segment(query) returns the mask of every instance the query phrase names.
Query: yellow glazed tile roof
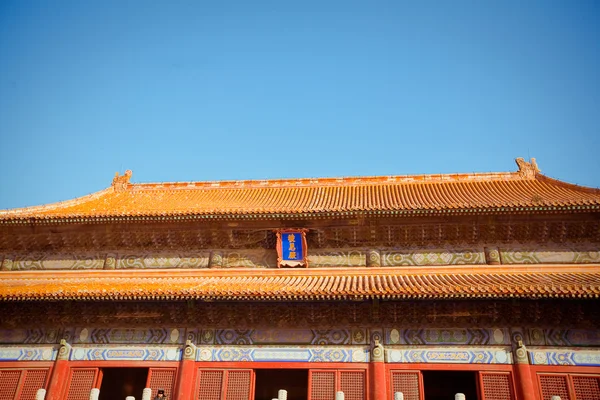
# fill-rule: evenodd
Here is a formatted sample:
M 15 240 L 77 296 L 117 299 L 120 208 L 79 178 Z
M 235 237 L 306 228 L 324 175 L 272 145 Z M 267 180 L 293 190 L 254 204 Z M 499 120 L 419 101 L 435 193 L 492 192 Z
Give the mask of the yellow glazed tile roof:
M 310 300 L 329 299 L 334 300 L 379 298 L 383 299 L 476 298 L 600 298 L 600 267 L 596 265 L 577 266 L 563 265 L 541 266 L 519 266 L 496 268 L 490 266 L 437 268 L 435 273 L 431 269 L 415 267 L 360 269 L 343 268 L 332 271 L 323 269 L 285 270 L 274 269 L 260 270 L 235 269 L 221 270 L 159 270 L 87 271 L 85 275 L 78 271 L 58 271 L 46 272 L 38 271 L 0 272 L 0 301 L 47 300 L 176 300 L 191 299 L 214 300 Z
M 111 187 L 91 195 L 68 201 L 40 206 L 0 211 L 0 222 L 72 219 L 150 218 L 231 217 L 270 217 L 324 215 L 328 213 L 343 214 L 362 212 L 381 214 L 485 212 L 525 211 L 566 209 L 571 210 L 600 209 L 600 190 L 569 184 L 541 175 L 533 159 L 531 164 L 517 158 L 518 172 L 468 174 L 306 179 L 135 184 L 130 183 L 131 171 L 122 176 L 116 176 Z

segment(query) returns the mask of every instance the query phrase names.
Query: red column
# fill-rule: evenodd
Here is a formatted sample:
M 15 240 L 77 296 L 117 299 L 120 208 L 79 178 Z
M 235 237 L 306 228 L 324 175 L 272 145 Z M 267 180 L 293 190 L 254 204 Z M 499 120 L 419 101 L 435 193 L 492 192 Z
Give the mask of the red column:
M 515 367 L 516 376 L 516 380 L 519 390 L 519 396 L 521 400 L 538 400 L 537 394 L 534 388 L 533 377 L 530 369 L 530 365 L 526 364 L 516 364 Z
M 516 348 L 514 352 L 515 356 L 515 362 L 514 369 L 517 387 L 518 387 L 518 395 L 520 400 L 539 400 L 533 382 L 533 376 L 531 372 L 527 351 L 521 340 L 518 340 Z
M 386 400 L 386 390 L 385 367 L 385 362 L 371 362 L 372 380 L 372 400 Z
M 378 340 L 375 340 L 375 344 L 372 351 L 371 363 L 370 367 L 371 373 L 372 400 L 386 400 L 386 383 L 385 372 L 384 351 L 383 347 Z
M 45 400 L 61 400 L 64 392 L 64 389 L 68 379 L 70 366 L 69 358 L 71 350 L 71 346 L 63 339 L 61 342 L 61 346 L 57 358 L 53 367 L 51 377 L 48 385 Z
M 174 397 L 175 400 L 191 400 L 194 398 L 193 391 L 196 370 L 195 366 L 196 350 L 196 346 L 194 345 L 188 339 L 184 352 L 178 373 L 175 396 Z

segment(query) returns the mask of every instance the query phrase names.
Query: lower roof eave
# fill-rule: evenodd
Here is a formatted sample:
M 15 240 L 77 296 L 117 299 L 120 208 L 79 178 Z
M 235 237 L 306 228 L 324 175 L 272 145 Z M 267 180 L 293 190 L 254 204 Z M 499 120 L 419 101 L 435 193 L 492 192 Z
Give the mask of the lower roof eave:
M 516 294 L 502 295 L 486 294 L 445 296 L 427 295 L 423 296 L 407 295 L 393 295 L 335 296 L 261 296 L 254 297 L 244 296 L 216 296 L 212 297 L 206 296 L 199 297 L 195 296 L 62 296 L 0 296 L 0 302 L 64 302 L 77 301 L 81 302 L 96 301 L 109 302 L 120 301 L 124 302 L 147 301 L 188 301 L 192 300 L 203 302 L 236 302 L 243 301 L 266 302 L 302 302 L 329 301 L 333 302 L 382 300 L 383 301 L 421 301 L 434 300 L 443 301 L 486 300 L 548 300 L 552 299 L 567 300 L 591 300 L 600 298 L 600 294 L 596 293 L 574 294 L 565 294 L 550 293 L 546 294 Z
M 315 269 L 269 269 L 135 270 L 61 271 L 0 271 L 0 301 L 177 301 L 182 300 L 223 301 L 361 301 L 373 299 L 390 300 L 530 299 L 597 299 L 600 295 L 600 264 L 581 265 L 522 265 L 504 266 L 470 265 L 439 267 L 329 268 Z
M 592 203 L 564 204 L 516 205 L 497 206 L 453 207 L 438 208 L 434 207 L 411 209 L 390 209 L 368 210 L 363 209 L 289 212 L 203 213 L 140 214 L 88 215 L 40 216 L 18 215 L 6 217 L 0 217 L 0 225 L 52 225 L 75 224 L 106 224 L 139 222 L 148 223 L 177 222 L 203 220 L 243 220 L 247 221 L 272 220 L 319 219 L 369 217 L 398 217 L 456 215 L 495 215 L 518 214 L 543 214 L 599 212 L 600 204 Z

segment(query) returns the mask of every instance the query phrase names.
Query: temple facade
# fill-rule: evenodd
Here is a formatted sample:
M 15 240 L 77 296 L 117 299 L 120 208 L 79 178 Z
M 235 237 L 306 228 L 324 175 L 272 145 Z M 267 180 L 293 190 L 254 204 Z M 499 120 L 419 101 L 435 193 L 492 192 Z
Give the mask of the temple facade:
M 144 388 L 149 388 L 152 400 L 161 388 L 169 400 L 272 400 L 284 389 L 288 400 L 332 400 L 342 391 L 346 400 L 391 400 L 399 391 L 406 400 L 443 400 L 462 392 L 468 400 L 550 400 L 553 395 L 565 400 L 600 400 L 600 191 L 559 181 L 543 175 L 534 160 L 517 159 L 517 171 L 493 173 L 209 182 L 131 183 L 131 171 L 116 175 L 108 188 L 76 200 L 0 212 L 0 400 L 33 400 L 41 387 L 47 400 L 88 400 L 93 387 L 99 389 L 99 400 L 141 398 Z

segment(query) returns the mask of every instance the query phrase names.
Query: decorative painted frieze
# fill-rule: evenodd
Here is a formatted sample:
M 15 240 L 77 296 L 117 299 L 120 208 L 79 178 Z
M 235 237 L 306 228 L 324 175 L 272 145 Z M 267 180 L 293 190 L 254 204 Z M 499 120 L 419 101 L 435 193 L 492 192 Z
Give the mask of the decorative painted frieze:
M 401 329 L 389 328 L 385 330 L 385 344 L 398 345 L 506 345 L 510 344 L 510 337 L 508 329 L 500 328 L 474 328 L 470 329 L 458 328 L 406 329 Z
M 525 264 L 558 263 L 573 264 L 600 263 L 600 247 L 595 242 L 535 243 L 483 243 L 479 246 L 460 243 L 443 242 L 436 246 L 390 248 L 392 247 L 370 248 L 342 247 L 338 248 L 310 248 L 307 257 L 310 268 L 343 267 L 417 266 L 500 264 Z M 23 253 L 0 253 L 0 269 L 5 270 L 65 270 L 132 269 L 209 268 L 277 268 L 277 253 L 275 249 L 256 248 L 226 249 L 219 249 L 192 251 L 184 249 L 176 250 L 109 250 L 105 252 L 89 251 L 54 253 L 39 251 Z
M 202 252 L 188 252 L 184 251 L 176 252 L 149 252 L 136 252 L 115 254 L 114 257 L 116 261 L 116 269 L 146 269 L 150 268 L 154 269 L 163 268 L 207 268 L 208 266 L 210 253 L 208 251 Z
M 518 335 L 525 345 L 536 346 L 600 347 L 600 330 L 523 328 L 441 328 L 401 329 L 397 328 L 373 329 L 362 328 L 342 329 L 295 329 L 291 328 L 237 329 L 204 329 L 179 327 L 159 328 L 110 328 L 85 327 L 55 329 L 43 328 L 21 329 L 0 329 L 0 344 L 58 344 L 62 338 L 73 344 L 183 344 L 187 340 L 204 345 L 274 345 L 278 344 L 321 345 L 343 345 L 372 343 L 374 339 L 369 337 L 379 332 L 383 345 L 511 345 L 511 336 Z
M 58 344 L 61 339 L 71 340 L 73 329 L 55 329 L 33 328 L 31 329 L 0 329 L 0 344 Z
M 188 331 L 188 340 L 192 340 L 199 344 L 238 345 L 270 345 L 268 344 L 329 345 L 367 344 L 367 333 L 366 329 L 326 329 L 322 330 L 314 329 L 250 329 L 246 330 L 234 329 L 219 329 L 215 330 L 202 330 L 199 332 Z
M 179 346 L 137 346 L 93 347 L 81 347 L 73 346 L 70 359 L 77 361 L 180 361 L 182 356 L 182 348 Z
M 415 266 L 440 265 L 486 264 L 486 261 L 483 248 L 476 248 L 458 249 L 447 247 L 449 248 L 430 248 L 394 249 L 382 250 L 382 258 L 383 266 Z
M 573 347 L 582 346 L 600 346 L 600 330 L 557 329 L 542 329 L 535 328 L 527 330 L 530 345 L 539 346 L 569 346 Z
M 506 347 L 443 347 L 435 346 L 437 347 L 419 348 L 386 348 L 386 362 L 391 363 L 439 363 L 462 364 L 513 364 L 513 357 L 510 348 Z
M 208 268 L 209 252 L 192 252 L 187 251 L 171 252 L 132 251 L 125 253 L 116 252 L 112 253 L 86 252 L 76 253 L 54 253 L 36 252 L 21 254 L 16 254 L 11 258 L 5 258 L 11 263 L 4 262 L 2 269 L 9 270 L 58 270 L 99 269 L 137 269 L 192 268 Z
M 550 365 L 573 366 L 600 366 L 600 350 L 588 350 L 566 349 L 530 349 L 529 352 L 531 364 L 538 365 Z
M 140 343 L 149 344 L 183 344 L 185 341 L 185 328 L 150 328 L 146 329 L 138 328 L 77 328 L 73 338 L 73 343 L 88 344 L 136 344 Z
M 42 345 L 40 346 L 0 346 L 0 361 L 52 361 L 56 359 L 58 352 L 58 346 Z
M 209 268 L 221 268 L 223 265 L 223 256 L 222 252 L 217 250 L 218 251 L 212 251 L 210 254 L 209 264 Z
M 367 348 L 361 347 L 328 347 L 324 346 L 314 347 L 249 347 L 226 346 L 222 347 L 202 347 L 198 349 L 196 361 L 231 361 L 238 362 L 242 361 L 269 362 L 369 362 L 369 353 Z
M 13 266 L 13 261 L 12 257 L 7 256 L 3 254 L 1 256 L 0 254 L 0 259 L 2 260 L 0 264 L 0 270 L 7 271 L 8 271 L 12 270 Z
M 491 246 L 489 247 L 485 247 L 484 249 L 486 261 L 486 263 L 492 265 L 496 265 L 501 264 L 500 253 L 498 247 L 495 247 Z
M 366 252 L 362 250 L 352 249 L 318 249 L 316 250 L 309 250 L 308 258 L 309 262 L 309 267 L 313 268 L 330 267 L 366 267 Z
M 15 254 L 12 263 L 11 270 L 62 270 L 101 269 L 104 267 L 105 255 L 97 252 L 73 253 L 59 253 L 31 252 L 33 253 Z
M 275 249 L 254 249 L 232 250 L 227 250 L 217 250 L 212 252 L 210 263 L 210 268 L 276 268 L 277 264 L 277 254 Z
M 500 246 L 500 253 L 503 264 L 528 264 L 551 263 L 596 263 L 600 262 L 600 248 L 597 243 L 573 243 L 521 244 L 515 243 Z
M 367 267 L 381 267 L 382 260 L 381 259 L 381 253 L 379 250 L 375 249 L 371 249 L 367 251 L 366 261 Z

